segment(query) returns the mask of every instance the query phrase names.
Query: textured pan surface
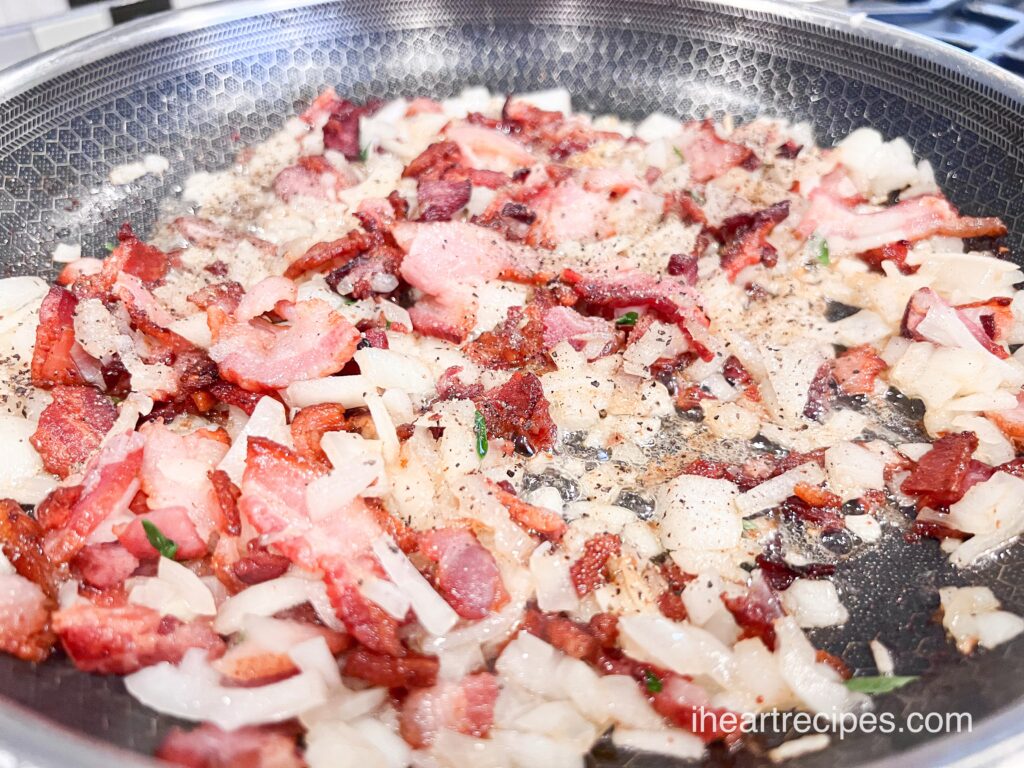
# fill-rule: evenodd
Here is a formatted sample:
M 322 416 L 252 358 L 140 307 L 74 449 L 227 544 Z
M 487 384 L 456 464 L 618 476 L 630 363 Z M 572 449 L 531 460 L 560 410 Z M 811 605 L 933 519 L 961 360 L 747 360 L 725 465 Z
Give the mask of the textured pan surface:
M 841 17 L 767 5 L 613 0 L 567 2 L 395 0 L 317 4 L 271 1 L 224 4 L 139 23 L 0 77 L 0 274 L 50 273 L 49 253 L 58 241 L 82 241 L 84 255 L 98 256 L 125 219 L 146 232 L 164 199 L 194 170 L 226 166 L 240 147 L 265 137 L 327 84 L 357 98 L 418 94 L 449 96 L 466 85 L 484 84 L 495 91 L 525 91 L 559 85 L 571 90 L 580 109 L 638 117 L 657 109 L 688 117 L 768 114 L 811 121 L 825 144 L 866 123 L 890 137 L 906 136 L 917 154 L 932 161 L 943 188 L 967 214 L 1003 216 L 1015 255 L 1024 241 L 1024 89 L 1017 81 L 951 50 L 872 25 L 852 27 Z M 973 713 L 977 732 L 896 756 L 928 740 L 924 734 L 859 735 L 790 765 L 848 767 L 885 759 L 885 765 L 938 765 L 980 750 L 1024 728 L 1024 637 L 978 658 L 960 658 L 933 619 L 939 586 L 963 583 L 931 542 L 908 546 L 895 534 L 880 551 L 845 565 L 837 579 L 854 619 L 843 628 L 819 632 L 813 638 L 857 669 L 873 672 L 867 641 L 879 636 L 893 651 L 900 674 L 923 674 L 922 681 L 878 701 L 879 710 L 899 713 L 963 711 Z M 132 749 L 150 752 L 170 723 L 131 702 L 119 681 L 78 675 L 59 659 L 37 668 L 0 657 L 0 693 L 81 733 Z M 47 728 L 16 710 L 0 705 L 0 765 L 101 765 L 128 759 Z M 990 586 L 1009 609 L 1024 614 L 1024 547 L 1017 548 L 969 579 Z M 171 159 L 172 171 L 160 179 L 147 177 L 130 187 L 110 188 L 105 179 L 110 167 L 152 151 Z M 668 761 L 598 754 L 604 765 L 665 765 Z M 715 756 L 714 764 L 743 767 L 762 764 L 750 756 Z

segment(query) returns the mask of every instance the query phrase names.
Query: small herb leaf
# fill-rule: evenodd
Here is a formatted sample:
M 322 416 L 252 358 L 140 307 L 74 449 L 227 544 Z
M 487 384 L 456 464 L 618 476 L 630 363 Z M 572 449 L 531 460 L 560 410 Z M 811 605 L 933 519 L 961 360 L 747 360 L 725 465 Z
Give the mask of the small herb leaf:
M 818 243 L 817 259 L 820 264 L 825 265 L 830 265 L 830 251 L 828 241 L 822 238 Z
M 360 149 L 359 158 L 360 162 L 364 163 L 367 161 L 369 152 L 369 146 L 365 146 Z
M 174 559 L 179 547 L 175 542 L 164 535 L 155 524 L 148 520 L 142 520 L 142 525 L 150 544 L 158 551 L 160 555 L 169 559 Z
M 637 312 L 633 311 L 630 311 L 625 313 L 615 320 L 615 324 L 620 327 L 631 326 L 635 326 L 639 316 Z
M 476 410 L 474 420 L 474 429 L 476 440 L 476 450 L 478 455 L 482 460 L 488 452 L 488 444 L 487 427 L 485 419 L 482 413 Z
M 872 676 L 868 677 L 856 677 L 848 679 L 845 684 L 849 690 L 868 694 L 882 694 L 896 690 L 918 679 L 917 676 Z
M 751 520 L 744 519 L 742 522 L 742 527 L 744 531 L 757 531 L 759 528 L 755 522 Z
M 663 682 L 659 677 L 649 670 L 645 670 L 644 675 L 645 688 L 651 693 L 660 693 L 663 689 Z
M 685 157 L 681 151 L 678 147 L 673 146 L 673 150 L 681 162 L 686 162 Z

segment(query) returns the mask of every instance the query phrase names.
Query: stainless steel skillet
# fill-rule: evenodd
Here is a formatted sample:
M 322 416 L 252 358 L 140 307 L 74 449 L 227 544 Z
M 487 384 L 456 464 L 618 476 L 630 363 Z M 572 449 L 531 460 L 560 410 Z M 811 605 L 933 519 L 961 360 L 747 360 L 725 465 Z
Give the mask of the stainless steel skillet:
M 864 124 L 892 137 L 904 135 L 920 156 L 930 159 L 953 202 L 972 215 L 999 215 L 1009 224 L 1012 258 L 1020 259 L 1024 232 L 1024 82 L 955 50 L 887 27 L 809 8 L 758 2 L 717 3 L 694 0 L 491 0 L 355 0 L 351 2 L 250 0 L 225 2 L 128 24 L 0 73 L 0 274 L 50 273 L 53 244 L 80 239 L 85 255 L 99 255 L 122 221 L 131 220 L 143 232 L 154 221 L 159 203 L 193 170 L 226 166 L 242 144 L 263 138 L 327 83 L 357 97 L 419 94 L 448 95 L 471 83 L 502 91 L 524 91 L 559 85 L 570 89 L 581 108 L 639 117 L 657 108 L 686 117 L 731 113 L 741 118 L 767 114 L 811 121 L 826 143 Z M 857 734 L 791 766 L 888 766 L 987 765 L 1008 755 L 1008 765 L 1024 764 L 1024 638 L 974 658 L 960 658 L 932 619 L 939 585 L 962 583 L 931 543 L 908 545 L 895 535 L 874 553 L 845 564 L 838 578 L 854 618 L 845 628 L 818 633 L 816 639 L 856 668 L 871 671 L 867 642 L 880 635 L 895 652 L 898 669 L 923 679 L 878 701 L 879 709 L 896 713 L 964 711 L 974 715 L 974 732 L 941 738 L 919 733 Z M 0 694 L 18 705 L 0 702 L 0 765 L 53 767 L 142 764 L 111 745 L 149 753 L 170 724 L 131 702 L 119 681 L 79 675 L 59 660 L 36 667 L 1 658 Z M 1009 610 L 1024 612 L 1024 547 L 1017 547 L 971 578 L 990 585 Z M 171 173 L 114 189 L 105 183 L 108 168 L 151 151 L 172 160 Z M 601 765 L 665 765 L 665 760 L 599 754 Z M 716 765 L 755 766 L 753 756 L 714 756 Z

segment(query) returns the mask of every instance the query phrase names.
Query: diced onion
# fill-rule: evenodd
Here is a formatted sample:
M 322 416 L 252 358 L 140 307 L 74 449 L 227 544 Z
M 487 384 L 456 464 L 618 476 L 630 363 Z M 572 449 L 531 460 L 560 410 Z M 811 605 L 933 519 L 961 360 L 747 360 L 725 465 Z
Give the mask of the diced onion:
M 444 635 L 457 623 L 458 617 L 454 610 L 446 603 L 395 544 L 387 537 L 380 537 L 373 542 L 372 548 L 387 575 L 408 598 L 419 623 L 429 632 L 436 636 Z

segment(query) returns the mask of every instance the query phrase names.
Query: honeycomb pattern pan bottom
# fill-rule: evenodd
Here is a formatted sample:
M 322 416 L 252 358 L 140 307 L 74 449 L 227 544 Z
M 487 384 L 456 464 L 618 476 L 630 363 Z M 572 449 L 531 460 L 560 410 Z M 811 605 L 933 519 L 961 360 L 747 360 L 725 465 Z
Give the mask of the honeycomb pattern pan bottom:
M 587 3 L 522 0 L 363 0 L 322 2 L 227 2 L 134 22 L 0 74 L 0 237 L 3 274 L 51 273 L 50 251 L 58 241 L 81 241 L 85 255 L 100 255 L 112 232 L 126 219 L 144 232 L 159 212 L 157 201 L 173 195 L 190 172 L 226 166 L 242 144 L 264 138 L 327 83 L 359 98 L 425 93 L 444 97 L 474 83 L 509 93 L 561 85 L 573 92 L 578 108 L 637 117 L 658 109 L 685 117 L 774 115 L 811 122 L 825 144 L 866 123 L 890 137 L 905 136 L 917 154 L 930 160 L 954 203 L 969 214 L 1000 215 L 1011 228 L 1008 244 L 1016 253 L 1024 241 L 1024 126 L 1022 81 L 955 50 L 870 21 L 854 26 L 844 15 L 750 1 L 734 4 L 690 0 L 593 0 Z M 880 712 L 971 712 L 975 731 L 937 740 L 922 733 L 858 734 L 789 764 L 795 767 L 982 765 L 1020 746 L 1024 699 L 1024 637 L 975 658 L 958 656 L 933 620 L 939 586 L 963 583 L 932 543 L 908 545 L 896 534 L 876 551 L 842 568 L 838 578 L 853 618 L 845 627 L 818 632 L 814 639 L 856 669 L 872 669 L 867 642 L 879 636 L 893 649 L 899 669 L 922 680 L 877 701 Z M 133 703 L 118 680 L 81 675 L 59 660 L 35 667 L 0 658 L 0 693 L 16 704 L 0 704 L 0 761 L 13 766 L 143 764 L 117 747 L 149 754 L 171 722 Z M 970 577 L 989 585 L 1010 611 L 1024 612 L 1024 550 L 1018 546 Z M 125 188 L 105 184 L 108 168 L 151 152 L 170 158 L 172 172 Z M 666 759 L 596 753 L 598 765 L 667 765 Z M 711 763 L 745 768 L 763 764 L 750 754 L 712 756 Z

